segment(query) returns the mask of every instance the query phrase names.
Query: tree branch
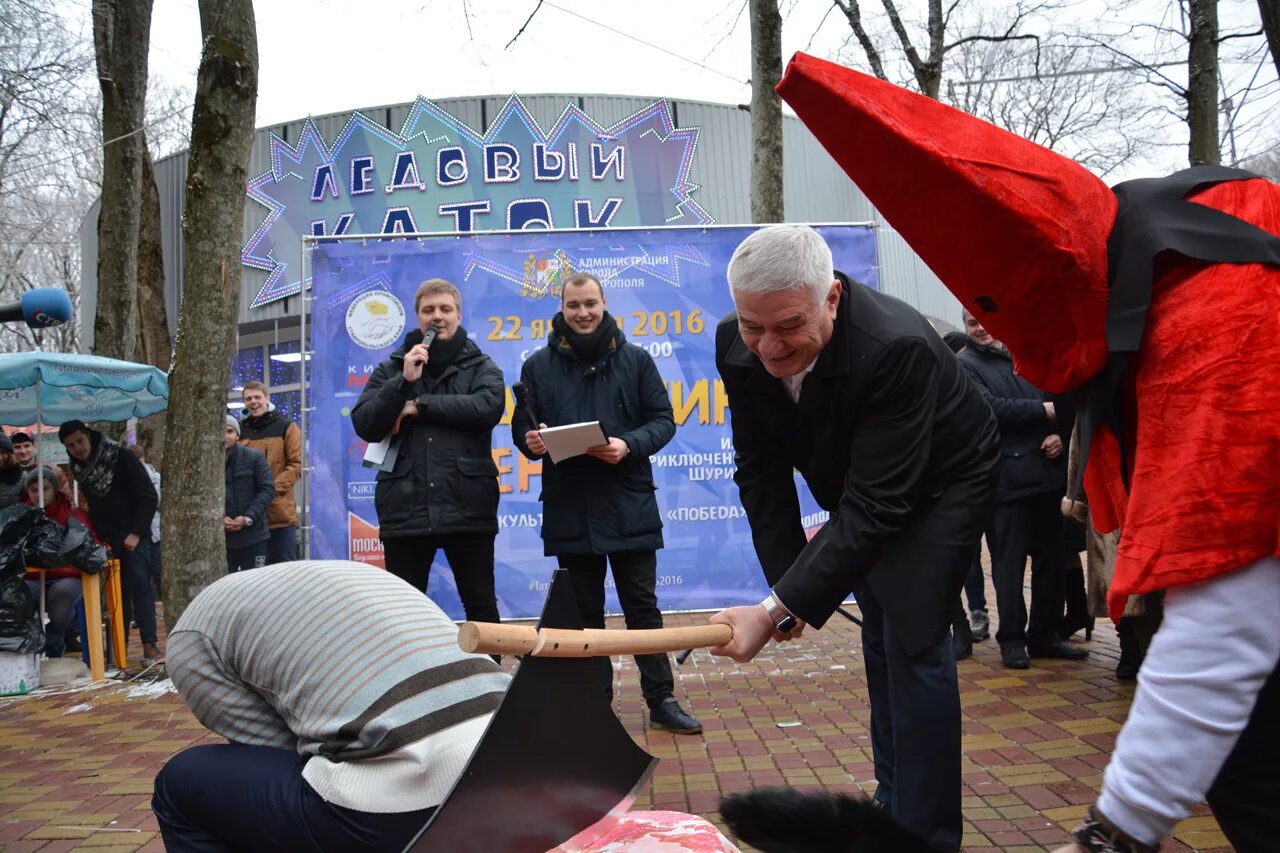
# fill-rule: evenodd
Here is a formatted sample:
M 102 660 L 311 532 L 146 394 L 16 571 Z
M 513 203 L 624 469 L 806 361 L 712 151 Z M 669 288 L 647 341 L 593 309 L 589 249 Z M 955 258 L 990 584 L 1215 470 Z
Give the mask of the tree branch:
M 880 55 L 861 22 L 861 11 L 857 0 L 849 0 L 845 3 L 840 0 L 833 0 L 833 5 L 844 13 L 865 54 L 874 75 L 881 80 L 888 80 Z
M 519 30 L 505 46 L 504 50 L 509 49 L 519 38 L 536 15 L 543 3 L 543 0 L 538 0 L 536 6 L 522 25 Z

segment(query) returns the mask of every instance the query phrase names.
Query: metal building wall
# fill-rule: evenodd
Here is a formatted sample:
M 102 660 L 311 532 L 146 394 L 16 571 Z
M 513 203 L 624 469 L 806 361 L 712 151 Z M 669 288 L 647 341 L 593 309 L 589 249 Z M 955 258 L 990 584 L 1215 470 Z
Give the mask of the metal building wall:
M 744 106 L 671 100 L 676 126 L 702 128 L 690 178 L 701 187 L 695 196 L 704 209 L 720 224 L 750 223 L 750 113 Z M 811 134 L 793 116 L 784 116 L 784 205 L 788 222 L 879 222 L 878 214 Z M 929 314 L 954 324 L 959 315 L 959 305 L 901 238 L 885 226 L 878 234 L 882 287 Z M 166 297 L 171 329 L 175 335 L 181 288 L 182 253 L 181 220 L 188 157 L 185 151 L 156 163 L 165 258 Z M 544 130 L 551 128 L 569 103 L 577 103 L 602 126 L 609 127 L 652 103 L 656 98 L 626 96 L 545 94 L 520 97 Z M 266 281 L 267 273 L 242 267 L 239 322 L 242 334 L 271 331 L 274 336 L 296 323 L 298 300 L 291 298 L 251 310 L 247 306 Z M 81 224 L 83 346 L 92 345 L 92 320 L 96 306 L 97 204 Z M 486 130 L 508 98 L 504 96 L 439 99 L 439 105 L 480 132 Z M 249 176 L 254 177 L 270 169 L 270 134 L 296 145 L 305 122 L 301 120 L 258 129 L 251 150 Z M 412 107 L 412 103 L 367 108 L 359 111 L 398 133 Z M 326 141 L 334 140 L 350 118 L 350 112 L 312 118 Z M 245 235 L 251 234 L 266 217 L 266 209 L 252 203 L 245 206 Z M 300 245 L 289 263 L 301 264 Z

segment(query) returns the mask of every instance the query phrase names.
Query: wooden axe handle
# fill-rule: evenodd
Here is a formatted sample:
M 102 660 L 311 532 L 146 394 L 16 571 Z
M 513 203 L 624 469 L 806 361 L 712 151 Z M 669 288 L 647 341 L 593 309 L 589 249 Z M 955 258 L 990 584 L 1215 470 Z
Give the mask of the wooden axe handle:
M 673 628 L 635 630 L 586 629 L 582 630 L 544 629 L 540 631 L 533 626 L 475 622 L 468 621 L 460 625 L 458 643 L 465 652 L 504 655 L 531 655 L 543 657 L 583 657 L 645 654 L 724 645 L 732 640 L 732 628 L 722 624 Z

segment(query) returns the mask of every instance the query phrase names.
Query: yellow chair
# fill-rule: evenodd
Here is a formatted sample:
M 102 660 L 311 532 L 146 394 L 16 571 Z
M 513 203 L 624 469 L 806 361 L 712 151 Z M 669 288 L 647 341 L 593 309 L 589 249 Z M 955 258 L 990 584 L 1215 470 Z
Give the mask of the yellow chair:
M 106 578 L 106 597 L 111 629 L 111 644 L 115 666 L 120 669 L 127 668 L 127 655 L 119 559 L 110 558 L 103 572 L 97 574 L 81 573 L 83 604 L 85 611 L 86 635 L 83 639 L 87 647 L 92 680 L 96 682 L 105 680 L 104 650 L 101 603 L 102 581 Z M 45 569 L 28 567 L 27 574 L 38 574 L 43 590 Z M 43 591 L 41 605 L 43 616 Z

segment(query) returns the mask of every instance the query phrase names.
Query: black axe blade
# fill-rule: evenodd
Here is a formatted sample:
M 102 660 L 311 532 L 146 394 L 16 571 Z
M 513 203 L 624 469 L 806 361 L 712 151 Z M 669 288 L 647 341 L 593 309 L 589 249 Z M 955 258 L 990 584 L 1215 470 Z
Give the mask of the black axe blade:
M 407 846 L 404 853 L 434 851 L 457 853 L 545 853 L 589 828 L 603 835 L 613 824 L 603 819 L 624 813 L 651 774 L 658 760 L 637 746 L 614 713 L 597 679 L 592 658 L 527 657 L 522 658 L 509 688 L 461 777 L 421 832 Z M 582 629 L 576 599 L 565 569 L 554 572 L 539 628 Z

